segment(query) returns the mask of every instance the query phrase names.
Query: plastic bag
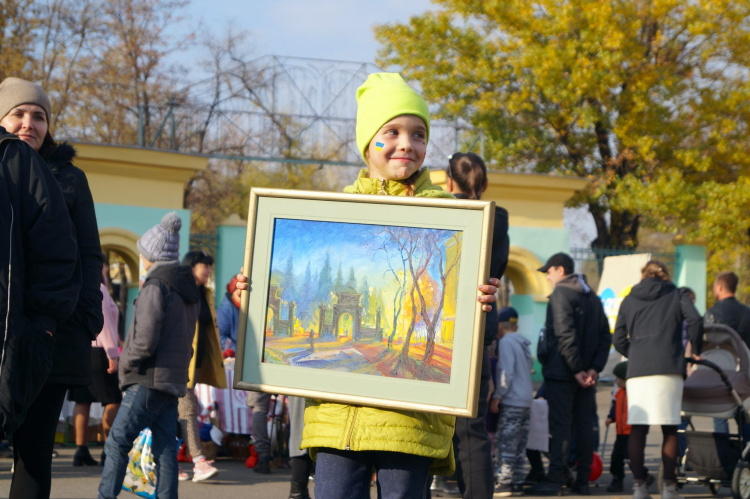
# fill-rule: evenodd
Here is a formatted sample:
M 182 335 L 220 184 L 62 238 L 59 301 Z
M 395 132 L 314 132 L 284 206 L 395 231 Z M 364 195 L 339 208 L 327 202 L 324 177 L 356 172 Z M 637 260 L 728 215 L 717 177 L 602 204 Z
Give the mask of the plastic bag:
M 140 497 L 152 499 L 156 498 L 156 482 L 155 465 L 151 448 L 152 446 L 152 434 L 150 428 L 143 429 L 134 442 L 133 447 L 129 453 L 129 460 L 125 476 L 123 482 L 122 489 L 129 491 Z

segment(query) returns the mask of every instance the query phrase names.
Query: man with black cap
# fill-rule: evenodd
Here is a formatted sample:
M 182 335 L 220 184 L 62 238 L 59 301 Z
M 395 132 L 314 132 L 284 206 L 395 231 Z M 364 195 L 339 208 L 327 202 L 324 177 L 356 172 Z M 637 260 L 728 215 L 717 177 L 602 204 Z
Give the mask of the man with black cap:
M 605 366 L 611 343 L 609 325 L 601 301 L 588 285 L 585 276 L 574 272 L 574 263 L 571 257 L 564 253 L 555 253 L 539 271 L 547 274 L 546 279 L 555 288 L 549 298 L 544 329 L 540 333 L 537 351 L 537 356 L 542 366 L 550 417 L 549 425 L 550 437 L 550 462 L 548 479 L 526 490 L 530 495 L 559 495 L 568 475 L 567 462 L 574 434 L 577 471 L 573 492 L 579 495 L 589 495 L 588 480 L 593 455 L 594 437 L 592 416 L 595 412 L 595 387 L 598 374 Z

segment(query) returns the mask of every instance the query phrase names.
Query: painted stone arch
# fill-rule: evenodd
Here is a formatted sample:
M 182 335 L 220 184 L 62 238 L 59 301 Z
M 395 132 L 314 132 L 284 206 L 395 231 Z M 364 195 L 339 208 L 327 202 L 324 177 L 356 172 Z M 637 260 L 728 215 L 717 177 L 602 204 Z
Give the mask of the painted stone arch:
M 513 285 L 515 294 L 520 295 L 528 295 L 533 297 L 534 301 L 546 301 L 552 289 L 542 273 L 536 270 L 544 264 L 538 257 L 529 250 L 516 246 L 510 246 L 509 261 L 505 274 L 511 281 Z
M 130 269 L 134 276 L 137 276 L 139 269 L 139 254 L 136 245 L 139 236 L 131 231 L 119 228 L 103 228 L 99 230 L 100 242 L 103 251 L 108 250 L 113 250 L 120 254 Z

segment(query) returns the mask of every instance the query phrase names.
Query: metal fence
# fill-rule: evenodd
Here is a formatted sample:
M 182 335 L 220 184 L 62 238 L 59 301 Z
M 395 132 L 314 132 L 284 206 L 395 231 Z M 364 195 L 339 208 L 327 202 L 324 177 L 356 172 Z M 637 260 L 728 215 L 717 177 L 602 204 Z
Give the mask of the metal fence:
M 589 285 L 594 289 L 598 289 L 599 282 L 603 268 L 604 258 L 611 256 L 615 256 L 639 254 L 650 254 L 651 259 L 659 260 L 667 266 L 671 275 L 674 275 L 675 266 L 678 257 L 675 252 L 668 252 L 661 250 L 609 248 L 571 248 L 570 255 L 574 259 L 576 272 L 586 274 Z

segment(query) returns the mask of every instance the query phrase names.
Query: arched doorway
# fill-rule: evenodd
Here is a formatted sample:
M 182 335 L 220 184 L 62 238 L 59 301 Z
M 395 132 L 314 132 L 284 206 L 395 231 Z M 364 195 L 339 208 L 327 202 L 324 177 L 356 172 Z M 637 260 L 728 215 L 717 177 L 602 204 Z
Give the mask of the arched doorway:
M 139 273 L 139 257 L 136 245 L 139 236 L 133 232 L 118 228 L 104 228 L 99 231 L 102 250 L 107 257 L 110 268 L 110 290 L 120 310 L 121 318 L 118 327 L 121 338 L 124 338 L 132 318 L 132 299 L 137 295 L 139 287 L 138 277 Z

